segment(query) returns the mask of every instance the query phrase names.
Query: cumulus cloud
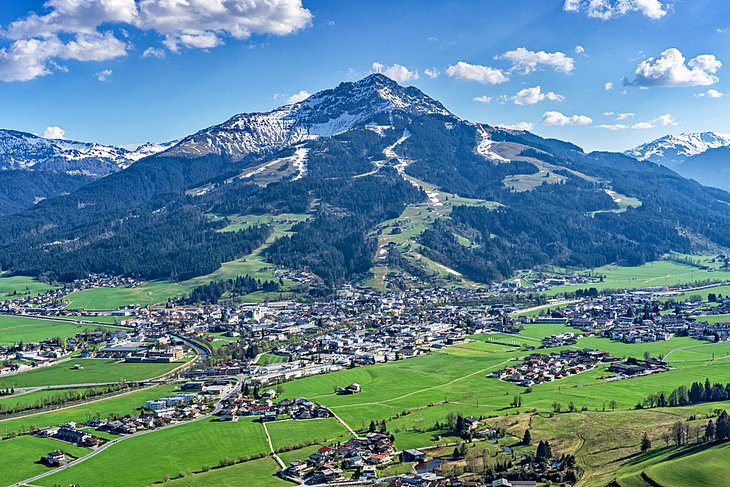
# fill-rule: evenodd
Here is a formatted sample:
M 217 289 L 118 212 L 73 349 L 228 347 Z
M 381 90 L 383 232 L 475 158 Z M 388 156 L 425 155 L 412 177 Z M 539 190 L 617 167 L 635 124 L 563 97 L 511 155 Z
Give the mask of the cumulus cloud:
M 663 114 L 651 120 L 647 121 L 642 121 L 635 123 L 630 128 L 643 130 L 646 129 L 651 129 L 660 126 L 674 126 L 678 125 L 672 114 Z
M 705 97 L 718 99 L 716 98 L 722 98 L 725 94 L 715 89 L 709 89 L 705 92 L 701 92 L 694 96 L 699 97 Z
M 542 123 L 549 126 L 568 126 L 566 125 L 577 126 L 590 125 L 593 120 L 589 117 L 585 115 L 576 115 L 568 116 L 556 111 L 548 111 L 543 114 Z
M 511 98 L 514 103 L 521 106 L 528 105 L 532 105 L 545 100 L 562 102 L 566 97 L 553 92 L 542 92 L 540 85 L 535 87 L 522 89 L 515 95 Z
M 687 62 L 681 51 L 675 48 L 671 48 L 664 51 L 657 57 L 652 57 L 640 63 L 635 70 L 636 78 L 632 81 L 625 80 L 625 84 L 642 87 L 658 87 L 705 86 L 716 84 L 720 80 L 715 74 L 722 67 L 722 63 L 713 55 L 709 54 L 700 55 Z
M 41 135 L 43 138 L 54 139 L 65 139 L 65 130 L 60 127 L 56 126 L 48 126 Z
M 164 50 L 160 48 L 152 47 L 148 47 L 150 48 L 145 49 L 142 54 L 142 58 L 152 58 L 163 59 L 166 55 Z
M 115 36 L 111 30 L 102 30 L 112 25 L 121 27 L 132 26 L 144 31 L 152 31 L 163 37 L 162 45 L 177 53 L 181 47 L 189 48 L 210 49 L 223 44 L 226 37 L 241 40 L 256 35 L 288 35 L 311 25 L 312 14 L 302 6 L 301 0 L 52 0 L 47 0 L 45 4 L 48 13 L 42 15 L 32 12 L 0 29 L 0 36 L 12 41 L 10 45 L 0 49 L 0 81 L 23 81 L 50 74 L 57 59 L 71 59 L 79 61 L 103 61 L 126 55 L 131 46 Z M 161 57 L 165 53 L 159 48 L 144 50 L 142 57 Z
M 605 91 L 609 91 L 613 89 L 614 85 L 614 83 L 612 82 L 606 82 L 604 85 L 604 89 Z
M 424 69 L 424 74 L 430 78 L 436 78 L 440 75 L 440 71 L 437 68 L 433 67 L 432 68 L 428 68 Z
M 397 82 L 402 83 L 419 79 L 419 74 L 417 70 L 411 70 L 399 64 L 394 64 L 389 67 L 377 62 L 372 63 L 372 71 L 376 73 L 380 73 L 388 77 Z
M 575 53 L 580 56 L 585 55 L 585 49 L 584 47 L 580 45 L 576 45 L 575 49 Z
M 628 126 L 624 124 L 600 124 L 602 125 L 598 125 L 595 127 L 614 131 L 623 130 L 628 128 Z
M 492 100 L 492 98 L 488 96 L 484 95 L 483 95 L 473 98 L 473 100 L 480 103 L 490 103 Z
M 113 72 L 111 69 L 106 69 L 99 72 L 95 73 L 94 77 L 95 76 L 97 80 L 102 82 L 109 81 L 111 76 L 112 76 Z
M 449 66 L 446 70 L 447 76 L 458 79 L 473 81 L 483 84 L 488 84 L 495 85 L 509 81 L 509 77 L 499 69 L 481 65 L 472 64 L 462 61 L 460 61 L 454 65 Z
M 561 52 L 530 51 L 522 46 L 512 51 L 508 51 L 496 58 L 510 61 L 513 65 L 510 71 L 524 74 L 528 74 L 534 72 L 541 66 L 551 67 L 556 71 L 568 74 L 574 70 L 574 59 Z
M 529 131 L 533 130 L 533 124 L 530 122 L 526 122 L 522 121 L 524 122 L 520 122 L 513 124 L 498 124 L 496 127 L 510 130 Z
M 625 112 L 627 113 L 620 113 L 616 114 L 616 120 L 618 121 L 622 121 L 626 120 L 635 116 L 635 113 L 629 112 Z
M 310 97 L 311 95 L 312 94 L 305 90 L 302 90 L 292 95 L 287 98 L 287 104 L 291 104 L 299 102 L 304 100 Z
M 563 9 L 568 12 L 585 12 L 589 17 L 604 20 L 610 20 L 627 14 L 633 12 L 639 12 L 648 18 L 656 20 L 664 17 L 667 13 L 667 6 L 659 0 L 564 0 Z

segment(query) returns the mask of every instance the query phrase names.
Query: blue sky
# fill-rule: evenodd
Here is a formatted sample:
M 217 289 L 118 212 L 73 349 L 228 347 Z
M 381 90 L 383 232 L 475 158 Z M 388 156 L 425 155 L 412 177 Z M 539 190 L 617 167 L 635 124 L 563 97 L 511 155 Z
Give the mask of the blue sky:
M 433 1 L 181 0 L 166 3 L 159 0 L 34 0 L 3 3 L 0 20 L 0 127 L 42 134 L 48 126 L 62 128 L 48 132 L 77 140 L 126 145 L 178 138 L 224 120 L 237 113 L 273 109 L 301 91 L 311 93 L 381 70 L 405 84 L 415 85 L 465 119 L 497 125 L 521 125 L 538 134 L 573 141 L 588 150 L 622 150 L 669 133 L 713 130 L 730 134 L 730 89 L 725 74 L 730 62 L 730 2 L 719 0 L 530 0 Z

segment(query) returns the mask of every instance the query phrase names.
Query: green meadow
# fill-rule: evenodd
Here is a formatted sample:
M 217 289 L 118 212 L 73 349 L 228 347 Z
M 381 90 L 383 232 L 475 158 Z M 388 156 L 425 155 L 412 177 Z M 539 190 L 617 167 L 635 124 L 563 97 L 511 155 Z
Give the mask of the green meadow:
M 95 388 L 69 388 L 65 389 L 59 389 L 45 390 L 47 389 L 36 390 L 26 393 L 7 396 L 0 396 L 0 413 L 9 409 L 13 409 L 23 407 L 36 407 L 48 401 L 55 401 L 62 400 L 67 397 L 67 394 L 80 391 L 85 391 L 90 393 L 96 390 Z
M 243 418 L 237 422 L 221 422 L 205 418 L 200 420 L 163 429 L 132 437 L 110 447 L 102 453 L 78 465 L 44 478 L 35 484 L 45 486 L 77 484 L 83 485 L 103 485 L 107 487 L 125 487 L 135 485 L 140 486 L 163 481 L 167 478 L 177 478 L 182 471 L 186 476 L 219 465 L 220 461 L 228 458 L 235 461 L 247 457 L 264 454 L 269 450 L 262 425 L 250 419 Z M 116 469 L 114 475 L 109 475 L 109 465 L 126 465 L 130 467 Z
M 333 440 L 349 435 L 349 432 L 334 418 L 327 418 L 323 419 L 303 420 L 291 420 L 279 421 L 267 423 L 267 427 L 275 451 L 287 450 L 294 446 L 298 446 L 314 442 L 325 444 Z
M 21 341 L 26 342 L 38 342 L 46 339 L 55 337 L 68 338 L 82 332 L 96 329 L 104 325 L 79 324 L 72 321 L 44 319 L 9 315 L 0 315 L 0 345 L 11 345 Z M 105 329 L 115 329 L 112 326 Z
M 265 457 L 227 467 L 215 469 L 205 472 L 189 475 L 169 482 L 170 487 L 207 487 L 211 486 L 224 487 L 240 487 L 244 478 L 246 487 L 291 487 L 293 484 L 274 475 L 279 469 L 273 458 Z
M 599 290 L 610 289 L 634 289 L 638 288 L 672 286 L 707 281 L 721 282 L 730 281 L 730 272 L 718 270 L 711 272 L 703 270 L 693 266 L 666 260 L 660 260 L 646 263 L 640 266 L 630 267 L 611 265 L 595 268 L 585 272 L 594 275 L 604 275 L 604 280 L 597 283 L 573 286 L 557 286 L 550 289 L 546 294 L 555 295 L 574 292 L 579 289 L 594 287 Z M 701 293 L 689 292 L 693 295 Z
M 145 388 L 100 399 L 93 400 L 77 406 L 66 407 L 56 410 L 4 419 L 0 419 L 0 437 L 28 431 L 32 429 L 60 425 L 71 421 L 81 423 L 96 417 L 105 418 L 111 415 L 120 416 L 138 414 L 139 408 L 144 406 L 146 401 L 164 397 L 178 389 L 176 385 L 165 385 Z
M 88 359 L 72 358 L 66 361 L 49 366 L 39 367 L 29 371 L 7 376 L 0 377 L 0 389 L 15 387 L 34 387 L 54 385 L 111 383 L 125 381 L 138 381 L 158 377 L 182 365 L 185 362 L 161 363 L 128 363 L 120 362 L 114 359 Z M 74 365 L 81 365 L 81 369 L 75 369 Z
M 9 485 L 33 476 L 41 474 L 52 469 L 39 462 L 40 458 L 52 451 L 62 449 L 71 458 L 76 458 L 88 454 L 90 450 L 52 439 L 35 437 L 27 435 L 0 441 L 0 485 Z
M 4 276 L 0 275 L 0 299 L 11 298 L 21 296 L 33 296 L 57 288 L 58 286 L 51 285 L 26 276 Z

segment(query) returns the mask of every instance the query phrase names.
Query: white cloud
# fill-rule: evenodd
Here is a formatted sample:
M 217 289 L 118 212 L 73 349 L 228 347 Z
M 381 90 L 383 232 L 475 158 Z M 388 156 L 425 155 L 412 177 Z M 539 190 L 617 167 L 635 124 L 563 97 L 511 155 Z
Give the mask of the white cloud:
M 604 89 L 605 91 L 609 91 L 613 89 L 614 87 L 614 83 L 612 82 L 606 82 L 604 85 Z
M 628 128 L 628 126 L 623 124 L 602 124 L 595 127 L 600 128 L 601 128 L 613 131 L 623 130 Z
M 535 104 L 544 100 L 557 101 L 562 102 L 566 97 L 553 92 L 549 92 L 545 93 L 541 91 L 541 86 L 536 86 L 536 87 L 521 89 L 516 95 L 511 98 L 515 104 L 522 106 Z
M 544 125 L 555 126 L 565 126 L 569 125 L 576 126 L 590 125 L 593 120 L 589 117 L 585 115 L 576 115 L 568 116 L 556 111 L 548 111 L 543 114 L 542 122 Z
M 288 97 L 287 102 L 287 104 L 291 104 L 299 102 L 304 100 L 310 97 L 311 95 L 312 94 L 305 90 L 302 90 Z
M 655 20 L 664 17 L 667 13 L 666 5 L 659 0 L 564 0 L 563 10 L 570 12 L 586 12 L 589 17 L 604 20 L 610 20 L 627 14 L 633 12 L 641 12 L 644 16 Z
M 55 126 L 48 126 L 41 135 L 43 138 L 54 139 L 65 139 L 65 131 L 61 127 Z
M 411 70 L 399 64 L 394 64 L 389 67 L 377 62 L 372 63 L 372 71 L 376 73 L 380 73 L 397 82 L 402 83 L 419 79 L 419 74 L 417 70 Z
M 432 68 L 428 68 L 424 69 L 424 74 L 430 78 L 436 78 L 440 75 L 440 71 L 437 68 L 433 67 Z
M 246 39 L 254 35 L 288 35 L 311 25 L 312 13 L 302 6 L 302 0 L 48 0 L 44 3 L 48 13 L 41 15 L 32 12 L 0 29 L 0 35 L 13 41 L 10 46 L 0 49 L 0 80 L 9 81 L 28 80 L 50 74 L 57 59 L 71 59 L 81 61 L 103 61 L 126 55 L 129 45 L 119 39 L 110 31 L 99 31 L 101 25 L 133 26 L 145 31 L 153 31 L 164 37 L 163 45 L 172 51 L 178 52 L 180 47 L 208 49 L 224 44 L 224 38 Z M 162 57 L 159 47 L 143 51 L 142 57 Z M 59 40 L 61 34 L 70 34 L 73 39 L 67 42 Z
M 454 65 L 450 66 L 446 69 L 446 73 L 449 77 L 478 82 L 482 84 L 490 84 L 494 85 L 509 81 L 508 76 L 499 69 L 486 66 L 467 63 L 463 61 L 460 61 Z
M 160 48 L 150 47 L 145 49 L 142 54 L 142 58 L 152 58 L 163 59 L 166 55 L 164 50 Z
M 473 100 L 480 103 L 490 103 L 492 100 L 492 98 L 488 96 L 484 95 L 483 95 L 473 98 Z
M 671 114 L 663 114 L 649 121 L 644 121 L 638 122 L 632 125 L 631 128 L 643 130 L 644 129 L 649 129 L 654 128 L 658 126 L 674 126 L 679 125 Z
M 718 99 L 716 98 L 722 98 L 725 94 L 715 89 L 709 89 L 705 92 L 701 92 L 694 96 L 699 97 L 706 97 Z
M 585 55 L 585 49 L 584 47 L 580 45 L 576 45 L 575 48 L 575 53 L 580 56 Z
M 95 73 L 94 77 L 95 76 L 97 80 L 102 82 L 109 81 L 110 77 L 112 76 L 113 72 L 111 69 L 106 69 L 99 72 Z
M 618 121 L 622 121 L 626 120 L 635 116 L 635 113 L 629 112 L 625 112 L 627 113 L 620 113 L 616 114 L 616 120 Z
M 625 81 L 625 84 L 642 87 L 650 87 L 661 86 L 668 87 L 691 86 L 708 86 L 716 83 L 720 80 L 715 74 L 723 65 L 714 55 L 708 54 L 699 55 L 685 64 L 685 57 L 677 48 L 671 48 L 664 51 L 656 58 L 652 57 L 640 63 L 635 70 L 636 77 L 634 81 Z
M 574 70 L 574 59 L 561 52 L 555 52 L 551 53 L 543 51 L 531 51 L 523 47 L 514 50 L 506 52 L 496 58 L 507 60 L 512 62 L 512 66 L 511 71 L 517 72 L 523 74 L 528 74 L 535 71 L 541 66 L 546 66 L 551 67 L 556 71 L 568 74 Z
M 530 131 L 533 129 L 533 124 L 530 122 L 519 122 L 515 124 L 501 124 L 497 125 L 498 128 L 502 128 L 511 130 Z

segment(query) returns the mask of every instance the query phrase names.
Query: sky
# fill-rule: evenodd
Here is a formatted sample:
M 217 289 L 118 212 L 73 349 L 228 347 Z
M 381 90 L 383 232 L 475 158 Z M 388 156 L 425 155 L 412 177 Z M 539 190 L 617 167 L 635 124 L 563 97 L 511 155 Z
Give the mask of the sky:
M 725 74 L 730 62 L 730 2 L 726 0 L 386 0 L 0 0 L 0 127 L 53 137 L 125 146 L 176 139 L 221 122 L 238 113 L 268 110 L 333 86 L 380 71 L 404 85 L 414 85 L 441 102 L 456 115 L 471 121 L 530 130 L 538 135 L 572 141 L 587 150 L 623 150 L 668 134 L 707 131 L 730 132 L 730 87 Z

